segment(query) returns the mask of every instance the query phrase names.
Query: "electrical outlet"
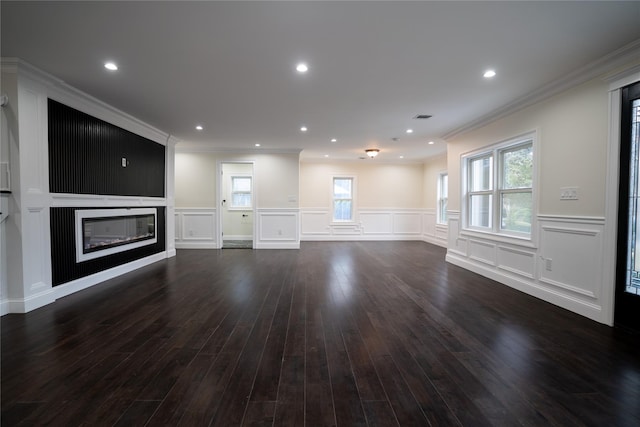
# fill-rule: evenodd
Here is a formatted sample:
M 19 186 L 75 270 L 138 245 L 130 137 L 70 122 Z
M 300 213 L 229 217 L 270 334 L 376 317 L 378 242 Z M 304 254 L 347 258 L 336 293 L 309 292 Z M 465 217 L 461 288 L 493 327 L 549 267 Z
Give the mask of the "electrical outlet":
M 124 156 L 121 160 L 121 166 L 123 167 L 127 167 L 127 160 Z
M 552 271 L 552 259 L 548 258 L 546 259 L 545 260 L 545 267 L 547 271 Z
M 563 187 L 561 188 L 560 189 L 560 200 L 578 200 L 578 187 Z

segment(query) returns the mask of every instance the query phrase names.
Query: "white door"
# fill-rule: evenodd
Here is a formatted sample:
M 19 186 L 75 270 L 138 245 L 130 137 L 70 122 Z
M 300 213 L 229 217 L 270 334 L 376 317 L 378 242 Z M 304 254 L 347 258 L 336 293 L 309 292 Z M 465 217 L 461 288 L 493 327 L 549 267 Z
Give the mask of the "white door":
M 221 212 L 222 248 L 253 248 L 254 202 L 253 191 L 254 187 L 253 176 L 253 163 L 222 163 L 221 172 L 221 189 L 222 193 Z

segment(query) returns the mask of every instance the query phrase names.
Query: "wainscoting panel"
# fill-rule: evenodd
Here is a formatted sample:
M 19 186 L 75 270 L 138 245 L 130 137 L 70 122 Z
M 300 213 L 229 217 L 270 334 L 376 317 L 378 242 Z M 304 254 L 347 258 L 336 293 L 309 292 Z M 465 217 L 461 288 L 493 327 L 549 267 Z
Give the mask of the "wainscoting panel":
M 448 252 L 464 257 L 468 256 L 467 255 L 467 239 L 460 235 L 460 213 L 456 211 L 448 211 Z
M 347 223 L 336 223 L 331 221 L 331 210 L 326 208 L 300 208 L 300 215 L 301 221 L 300 232 L 301 240 L 316 241 L 333 241 L 337 240 L 348 241 L 405 240 L 420 240 L 446 247 L 446 241 L 447 225 L 438 225 L 440 231 L 436 231 L 435 218 L 435 211 L 424 209 L 395 209 L 391 208 L 379 209 L 361 209 L 355 212 L 356 221 Z
M 299 249 L 300 245 L 299 228 L 299 209 L 257 209 L 256 213 L 257 217 L 256 226 L 256 241 L 255 245 L 256 249 Z
M 329 210 L 303 210 L 300 212 L 301 224 L 301 236 L 304 241 L 306 236 L 312 236 L 319 235 L 317 236 L 329 235 L 331 234 L 329 225 L 331 219 Z
M 429 209 L 423 213 L 422 218 L 422 222 L 423 236 L 427 236 L 431 238 L 436 238 L 436 213 L 434 209 Z M 446 236 L 445 238 L 445 246 L 446 244 Z
M 486 264 L 493 266 L 497 265 L 496 264 L 496 245 L 488 242 L 474 239 L 468 239 L 468 255 L 470 259 Z
M 497 246 L 497 265 L 499 269 L 503 270 L 507 273 L 511 273 L 519 275 L 529 279 L 534 279 L 535 275 L 536 258 L 536 254 L 534 250 L 527 250 L 517 249 L 502 245 Z
M 608 314 L 602 307 L 601 297 L 606 286 L 614 286 L 604 280 L 602 274 L 604 254 L 603 245 L 604 218 L 571 217 L 561 217 L 545 215 L 539 215 L 537 219 L 537 229 L 532 233 L 539 238 L 536 246 L 535 240 L 518 242 L 512 239 L 489 235 L 480 237 L 477 233 L 461 233 L 459 213 L 451 213 L 449 219 L 449 245 L 446 259 L 450 262 L 569 310 L 603 323 L 610 322 Z
M 393 233 L 394 227 L 394 220 L 392 212 L 363 212 L 361 211 L 359 215 L 362 231 L 364 235 L 388 235 Z
M 393 215 L 393 233 L 397 235 L 412 235 L 417 237 L 420 236 L 422 229 L 421 212 L 395 212 Z
M 598 299 L 601 294 L 600 273 L 603 265 L 602 248 L 603 225 L 579 223 L 581 224 L 545 220 L 541 221 L 540 230 L 541 253 L 540 274 L 540 281 L 545 284 L 568 291 L 580 297 L 587 297 L 591 300 Z
M 175 208 L 176 227 L 175 234 L 175 247 L 178 249 L 194 249 L 198 248 L 209 249 L 213 249 L 218 248 L 216 236 L 217 236 L 216 208 Z

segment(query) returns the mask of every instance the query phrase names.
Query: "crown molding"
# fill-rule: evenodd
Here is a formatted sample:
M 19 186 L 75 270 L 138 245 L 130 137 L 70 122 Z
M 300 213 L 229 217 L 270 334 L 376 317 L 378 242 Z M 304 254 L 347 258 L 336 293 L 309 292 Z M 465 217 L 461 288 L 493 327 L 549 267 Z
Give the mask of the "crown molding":
M 440 138 L 447 140 L 459 135 L 472 131 L 492 122 L 512 114 L 518 111 L 547 99 L 555 95 L 593 79 L 601 76 L 638 59 L 640 55 L 640 38 L 630 43 L 560 78 L 545 85 L 525 96 L 513 102 L 507 104 L 491 112 L 446 133 Z

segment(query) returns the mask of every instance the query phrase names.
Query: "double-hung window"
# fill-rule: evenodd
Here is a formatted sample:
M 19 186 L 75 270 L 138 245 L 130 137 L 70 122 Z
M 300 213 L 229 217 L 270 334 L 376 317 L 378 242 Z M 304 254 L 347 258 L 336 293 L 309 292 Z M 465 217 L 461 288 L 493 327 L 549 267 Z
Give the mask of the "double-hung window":
M 354 177 L 333 177 L 333 222 L 348 222 L 354 220 L 354 200 L 353 196 L 354 192 Z
M 251 208 L 252 202 L 252 176 L 231 176 L 231 208 L 239 209 L 246 208 Z
M 445 172 L 439 175 L 438 182 L 438 202 L 437 223 L 442 224 L 447 224 L 447 213 L 448 191 L 448 174 Z
M 533 215 L 534 138 L 531 134 L 470 155 L 463 158 L 466 187 L 466 192 L 464 206 L 466 210 L 466 229 L 530 238 L 531 234 Z

